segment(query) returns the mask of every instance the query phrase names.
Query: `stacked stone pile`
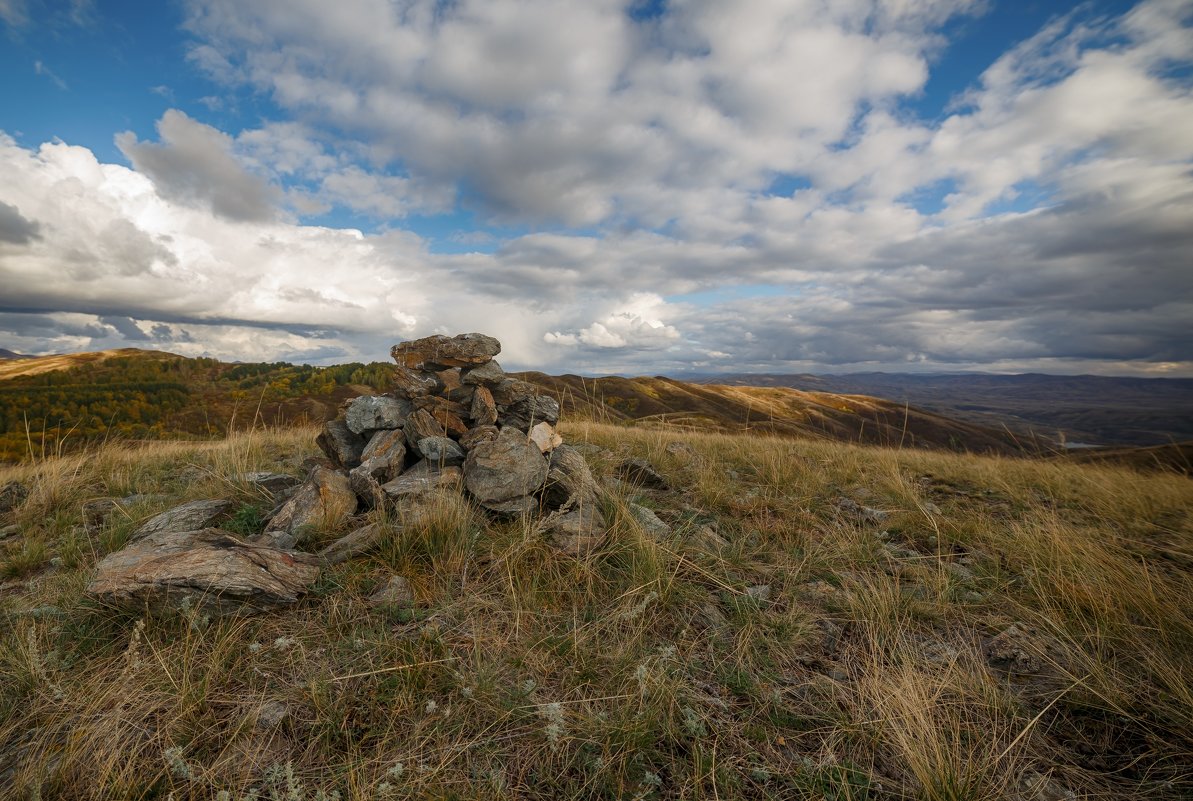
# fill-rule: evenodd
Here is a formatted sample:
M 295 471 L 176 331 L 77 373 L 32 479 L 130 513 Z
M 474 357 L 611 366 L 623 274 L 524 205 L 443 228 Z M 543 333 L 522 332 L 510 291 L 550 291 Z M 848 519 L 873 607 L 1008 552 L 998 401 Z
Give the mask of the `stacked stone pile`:
M 346 526 L 357 513 L 384 506 L 405 524 L 418 517 L 429 492 L 462 492 L 494 516 L 533 516 L 536 526 L 562 551 L 581 556 L 606 536 L 597 486 L 583 457 L 556 434 L 560 405 L 528 383 L 507 376 L 493 357 L 501 351 L 498 340 L 478 333 L 451 337 L 435 336 L 396 345 L 391 352 L 398 364 L 394 389 L 383 395 L 357 397 L 345 405 L 339 418 L 326 423 L 316 442 L 327 458 L 311 464 L 305 482 L 274 474 L 246 474 L 240 479 L 278 500 L 262 534 L 246 542 L 217 527 L 231 515 L 234 504 L 224 499 L 196 500 L 160 513 L 131 534 L 128 546 L 100 561 L 88 591 L 103 601 L 129 608 L 202 608 L 206 613 L 221 614 L 237 609 L 262 610 L 295 602 L 315 581 L 321 567 L 365 554 L 392 533 L 378 524 L 361 525 L 316 555 L 304 552 L 313 533 Z M 91 509 L 100 522 L 116 501 Z

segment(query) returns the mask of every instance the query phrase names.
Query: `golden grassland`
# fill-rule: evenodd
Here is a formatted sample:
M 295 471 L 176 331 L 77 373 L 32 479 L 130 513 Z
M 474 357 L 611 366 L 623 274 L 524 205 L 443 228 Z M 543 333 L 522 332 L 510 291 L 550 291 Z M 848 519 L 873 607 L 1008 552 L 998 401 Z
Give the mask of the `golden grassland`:
M 459 496 L 443 495 L 416 524 L 390 519 L 392 536 L 376 554 L 326 570 L 310 596 L 289 610 L 257 617 L 139 616 L 104 608 L 83 594 L 89 570 L 145 517 L 186 499 L 230 496 L 243 504 L 232 524 L 248 532 L 269 504 L 238 477 L 252 469 L 297 472 L 313 450 L 313 429 L 258 431 L 215 442 L 112 447 L 0 470 L 0 481 L 22 480 L 32 491 L 15 515 L 22 532 L 0 544 L 0 797 L 8 798 L 387 799 L 417 798 L 860 799 L 1176 799 L 1193 797 L 1193 488 L 1188 478 L 1101 467 L 751 436 L 687 433 L 582 422 L 563 426 L 601 478 L 627 455 L 648 458 L 673 486 L 668 492 L 614 484 L 605 502 L 611 526 L 606 546 L 581 560 L 552 549 L 531 520 L 489 521 Z M 81 527 L 83 501 L 133 493 L 145 496 L 95 533 Z M 365 599 L 394 572 L 411 581 L 417 609 L 374 608 Z M 653 510 L 673 531 L 651 535 L 634 504 Z

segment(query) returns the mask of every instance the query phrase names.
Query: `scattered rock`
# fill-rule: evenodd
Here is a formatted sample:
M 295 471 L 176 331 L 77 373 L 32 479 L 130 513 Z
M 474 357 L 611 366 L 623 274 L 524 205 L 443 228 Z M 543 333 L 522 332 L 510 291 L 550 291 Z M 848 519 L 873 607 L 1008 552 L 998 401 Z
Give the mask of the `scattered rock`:
M 532 495 L 540 489 L 547 477 L 548 464 L 538 447 L 529 442 L 524 433 L 512 428 L 503 428 L 496 439 L 476 444 L 468 453 L 464 469 L 464 483 L 471 495 L 483 506 L 493 511 L 510 514 L 515 514 L 530 511 L 536 505 Z
M 88 594 L 102 602 L 133 611 L 147 609 L 152 613 L 191 608 L 220 616 L 239 611 L 262 612 L 294 603 L 309 590 L 320 572 L 316 557 L 244 542 L 217 528 L 186 532 L 170 531 L 150 535 L 101 560 L 87 589 Z
M 188 502 L 165 511 L 153 517 L 136 529 L 128 539 L 133 542 L 155 534 L 184 531 L 193 531 L 211 527 L 229 516 L 236 505 L 233 501 L 222 499 L 208 499 Z
M 577 448 L 566 445 L 559 445 L 551 453 L 549 459 L 549 469 L 544 490 L 544 498 L 551 508 L 559 508 L 575 497 L 594 505 L 598 496 L 598 486 L 585 460 Z
M 565 554 L 575 557 L 584 557 L 602 544 L 607 535 L 603 517 L 595 504 L 581 504 L 565 513 L 552 515 L 547 521 L 547 532 L 553 545 Z
M 987 642 L 985 650 L 988 663 L 993 667 L 1013 673 L 1022 674 L 1034 674 L 1040 672 L 1042 665 L 1038 656 L 1033 652 L 1029 633 L 1019 624 L 1013 624 L 1001 633 Z
M 665 490 L 670 489 L 667 481 L 654 468 L 649 462 L 643 459 L 632 459 L 624 460 L 617 468 L 617 475 L 631 484 L 648 489 Z
M 391 355 L 398 364 L 409 368 L 439 370 L 454 367 L 478 367 L 491 361 L 502 350 L 499 341 L 492 337 L 477 333 L 469 333 L 450 337 L 436 335 L 395 345 L 391 350 Z
M 376 606 L 410 607 L 414 605 L 415 598 L 412 590 L 407 580 L 401 576 L 395 575 L 390 577 L 388 581 L 381 585 L 369 598 L 369 602 Z
M 755 600 L 764 602 L 770 600 L 771 592 L 771 585 L 754 585 L 746 588 L 746 592 L 747 596 Z
M 419 441 L 417 451 L 421 453 L 430 465 L 440 468 L 463 465 L 466 455 L 462 447 L 450 438 L 446 437 L 428 437 Z
M 408 400 L 384 396 L 360 396 L 351 401 L 346 411 L 345 422 L 347 428 L 355 434 L 368 436 L 372 431 L 400 429 L 413 408 Z
M 862 505 L 851 499 L 847 498 L 843 498 L 838 501 L 837 506 L 841 512 L 860 519 L 865 522 L 872 523 L 881 523 L 889 518 L 890 513 L 885 511 Z
M 685 462 L 689 462 L 697 458 L 697 453 L 691 446 L 684 442 L 677 441 L 668 443 L 665 447 L 665 451 L 669 454 Z
M 671 527 L 663 521 L 651 510 L 638 504 L 630 503 L 628 509 L 631 515 L 647 535 L 657 538 L 669 535 L 672 531 Z
M 364 555 L 376 549 L 385 538 L 393 533 L 392 528 L 376 523 L 372 523 L 356 529 L 333 543 L 318 554 L 323 563 L 329 565 L 338 564 L 352 558 Z
M 301 543 L 311 529 L 339 526 L 356 511 L 358 504 L 357 496 L 351 488 L 349 480 L 345 475 L 325 468 L 317 467 L 308 479 L 269 521 L 265 533 L 266 541 L 283 542 L 278 538 L 269 536 L 281 533 L 289 535 L 297 543 Z
M 289 708 L 287 704 L 279 700 L 270 700 L 261 705 L 256 712 L 254 725 L 260 729 L 274 729 L 280 726 L 289 715 Z
M 696 546 L 710 552 L 716 552 L 728 546 L 728 541 L 718 533 L 715 529 L 710 526 L 705 525 L 698 528 L 690 535 L 691 542 Z
M 364 438 L 349 429 L 345 421 L 337 419 L 326 422 L 322 432 L 316 439 L 316 444 L 333 464 L 336 468 L 349 469 L 359 466 L 365 443 Z
M 544 453 L 548 453 L 563 443 L 562 437 L 557 434 L 551 424 L 546 422 L 542 422 L 532 426 L 528 434 L 528 438 Z
M 29 494 L 28 488 L 16 481 L 9 481 L 0 488 L 0 514 L 6 514 L 12 512 L 26 500 Z

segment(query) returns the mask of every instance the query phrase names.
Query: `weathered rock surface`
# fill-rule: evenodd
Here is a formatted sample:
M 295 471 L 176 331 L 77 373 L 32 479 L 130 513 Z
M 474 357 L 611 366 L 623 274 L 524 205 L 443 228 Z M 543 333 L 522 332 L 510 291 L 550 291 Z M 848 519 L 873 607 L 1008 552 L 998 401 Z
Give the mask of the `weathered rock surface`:
M 475 426 L 488 426 L 496 423 L 498 416 L 497 408 L 491 390 L 485 386 L 477 386 L 473 394 L 469 415 Z
M 547 530 L 553 545 L 566 554 L 576 557 L 583 557 L 602 544 L 607 534 L 602 515 L 596 505 L 579 504 L 578 507 L 550 519 Z
M 398 364 L 413 369 L 443 369 L 455 367 L 473 367 L 485 364 L 500 352 L 501 348 L 499 341 L 492 337 L 477 333 L 470 333 L 449 337 L 437 335 L 395 345 L 391 350 L 391 355 Z
M 436 393 L 442 390 L 442 385 L 435 373 L 415 370 L 399 364 L 395 367 L 394 376 L 394 390 L 397 395 L 407 398 L 414 398 Z
M 301 479 L 287 474 L 267 472 L 252 472 L 240 474 L 240 480 L 273 496 L 279 495 L 300 485 Z
M 291 536 L 297 544 L 302 541 L 311 529 L 340 525 L 356 511 L 358 503 L 356 494 L 352 491 L 348 478 L 344 475 L 326 468 L 316 467 L 309 478 L 270 520 L 266 528 L 265 537 L 267 541 L 284 542 L 270 534 L 284 533 Z
M 326 422 L 322 431 L 316 440 L 316 444 L 333 464 L 339 468 L 350 469 L 360 464 L 362 452 L 366 441 L 357 433 L 350 430 L 345 421 L 337 419 Z
M 329 565 L 337 564 L 368 553 L 376 549 L 385 539 L 393 533 L 392 528 L 376 523 L 372 523 L 356 529 L 333 543 L 318 554 L 323 563 Z
M 389 430 L 401 428 L 405 420 L 412 410 L 409 400 L 382 396 L 361 396 L 352 400 L 346 411 L 345 422 L 349 430 L 354 433 L 363 435 L 378 430 Z
M 506 379 L 506 374 L 497 361 L 493 360 L 481 366 L 463 370 L 461 376 L 462 383 L 466 385 L 478 385 L 488 387 L 497 385 Z
M 533 426 L 541 422 L 546 422 L 552 425 L 558 422 L 560 413 L 559 403 L 552 397 L 544 395 L 533 395 L 528 398 L 521 399 L 507 405 L 503 410 L 499 409 L 498 421 L 503 426 L 514 427 L 526 432 Z
M 496 439 L 476 444 L 469 452 L 464 466 L 464 480 L 466 488 L 481 505 L 493 511 L 514 514 L 528 511 L 536 505 L 531 496 L 541 488 L 547 476 L 548 468 L 547 462 L 538 447 L 528 441 L 524 433 L 507 427 L 501 430 Z
M 528 439 L 532 442 L 544 453 L 549 453 L 555 448 L 563 443 L 562 437 L 557 434 L 551 424 L 546 422 L 541 422 L 531 427 L 528 433 Z
M 655 512 L 641 505 L 632 503 L 627 506 L 630 514 L 646 534 L 655 538 L 668 536 L 672 531 L 671 527 L 659 518 Z
M 552 451 L 549 461 L 549 470 L 545 484 L 544 499 L 551 508 L 560 508 L 574 497 L 594 505 L 598 496 L 599 489 L 585 459 L 576 448 L 568 445 L 560 445 Z
M 217 615 L 240 611 L 263 612 L 293 603 L 307 592 L 318 576 L 319 568 L 315 557 L 244 542 L 218 528 L 186 532 L 170 531 L 151 535 L 101 560 L 87 589 L 88 594 L 103 602 L 134 611 L 147 608 L 153 613 L 190 608 Z
M 381 486 L 381 489 L 390 500 L 397 503 L 410 500 L 430 493 L 440 489 L 457 489 L 462 481 L 462 473 L 459 467 L 449 467 L 439 470 L 417 465 L 401 476 Z
M 191 531 L 208 528 L 229 516 L 236 505 L 233 501 L 222 499 L 208 499 L 188 502 L 165 511 L 151 518 L 135 530 L 129 538 L 131 543 L 149 536 L 170 532 Z
M 465 452 L 461 446 L 448 437 L 428 437 L 419 441 L 418 450 L 429 464 L 441 468 L 462 465 L 465 459 Z
M 446 437 L 446 432 L 442 425 L 425 409 L 419 409 L 411 414 L 405 424 L 405 438 L 408 447 L 419 456 L 424 456 L 418 449 L 418 442 L 423 439 L 437 437 Z

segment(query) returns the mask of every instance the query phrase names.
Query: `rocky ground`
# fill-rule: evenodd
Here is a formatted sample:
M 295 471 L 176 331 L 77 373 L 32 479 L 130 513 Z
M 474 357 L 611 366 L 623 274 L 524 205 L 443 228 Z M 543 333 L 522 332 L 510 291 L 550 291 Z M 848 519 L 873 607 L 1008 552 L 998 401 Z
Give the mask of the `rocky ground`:
M 20 798 L 660 798 L 957 799 L 1186 798 L 1193 793 L 1193 515 L 1189 480 L 1095 467 L 872 448 L 762 437 L 687 434 L 558 420 L 558 405 L 499 370 L 496 340 L 469 334 L 398 345 L 399 382 L 390 394 L 356 399 L 321 430 L 258 432 L 211 444 L 162 443 L 4 469 L 0 484 L 0 796 Z

